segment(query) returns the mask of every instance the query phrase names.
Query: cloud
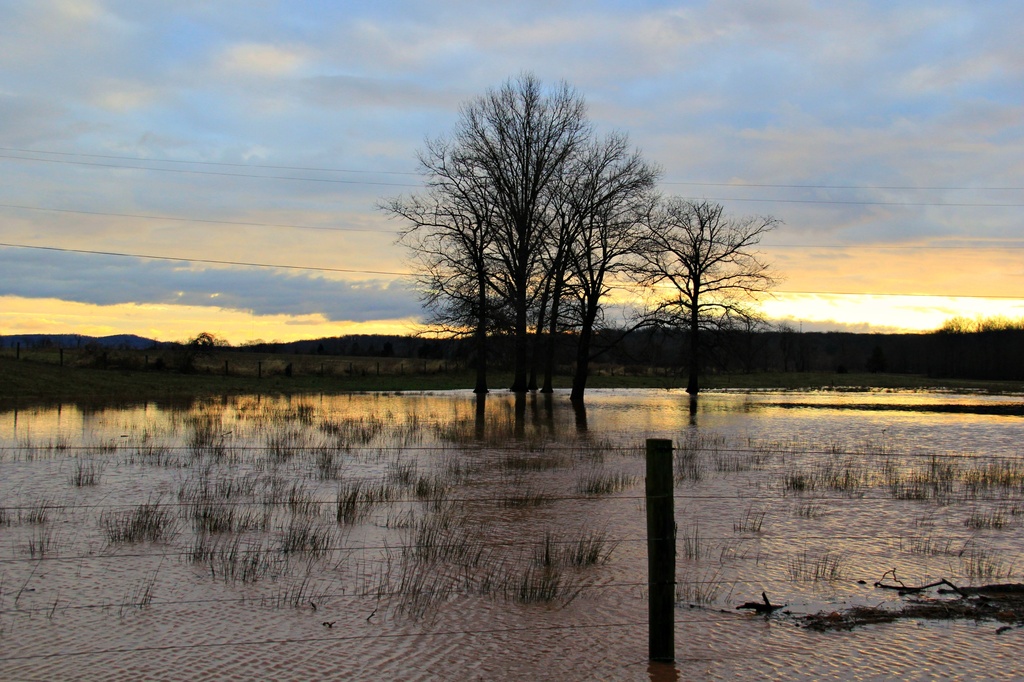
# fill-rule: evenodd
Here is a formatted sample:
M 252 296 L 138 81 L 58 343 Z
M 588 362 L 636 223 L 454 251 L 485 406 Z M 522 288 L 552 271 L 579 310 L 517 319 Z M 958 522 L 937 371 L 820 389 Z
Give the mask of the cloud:
M 261 76 L 277 77 L 295 73 L 303 67 L 306 61 L 305 57 L 301 54 L 302 50 L 275 45 L 247 43 L 232 45 L 223 50 L 217 59 L 218 65 L 226 71 L 228 75 Z
M 773 239 L 803 244 L 958 245 L 951 258 L 936 260 L 930 251 L 882 257 L 834 249 L 812 259 L 791 252 L 780 257 L 790 284 L 809 290 L 930 288 L 943 293 L 1000 293 L 1020 289 L 1011 255 L 979 249 L 995 240 L 1020 239 L 1018 188 L 1024 169 L 1024 45 L 1018 36 L 1024 5 L 1015 2 L 827 3 L 810 1 L 684 3 L 599 1 L 492 3 L 446 0 L 439 2 L 258 4 L 116 0 L 42 0 L 8 6 L 0 30 L 6 66 L 0 73 L 0 145 L 81 154 L 35 162 L 1 158 L 0 203 L 113 213 L 368 229 L 381 233 L 317 233 L 300 229 L 247 227 L 0 209 L 0 241 L 163 255 L 400 271 L 404 255 L 375 206 L 380 198 L 416 189 L 359 182 L 417 183 L 416 177 L 380 173 L 416 170 L 415 153 L 424 140 L 453 130 L 460 104 L 528 68 L 550 83 L 562 79 L 580 88 L 600 129 L 621 128 L 664 172 L 663 192 L 721 200 L 732 214 L 771 213 L 786 223 Z M 90 301 L 166 301 L 351 319 L 418 314 L 415 293 L 380 280 L 369 287 L 313 275 L 211 268 L 184 270 L 162 263 L 3 254 L 3 291 Z M 141 171 L 104 155 L 164 159 Z
M 0 249 L 0 296 L 15 296 L 27 298 L 51 298 L 106 306 L 130 303 L 219 307 L 247 311 L 257 315 L 323 315 L 327 320 L 357 322 L 406 319 L 422 314 L 417 293 L 410 285 L 400 280 L 343 281 L 315 275 L 297 274 L 261 269 L 210 269 L 160 262 L 147 262 L 122 258 Z

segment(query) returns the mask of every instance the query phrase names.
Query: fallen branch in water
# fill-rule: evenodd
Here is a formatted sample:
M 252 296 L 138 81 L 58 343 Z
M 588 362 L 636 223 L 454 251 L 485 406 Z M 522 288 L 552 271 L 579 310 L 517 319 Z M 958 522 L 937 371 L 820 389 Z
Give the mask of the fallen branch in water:
M 765 592 L 762 592 L 763 603 L 759 602 L 747 602 L 735 608 L 739 609 L 746 609 L 753 610 L 759 613 L 769 614 L 777 610 L 785 607 L 787 605 L 772 605 Z
M 901 594 L 916 593 L 935 587 L 942 585 L 947 585 L 954 591 L 962 596 L 966 593 L 952 583 L 944 578 L 930 584 L 918 586 L 908 586 L 896 577 L 896 570 L 895 568 L 885 572 L 880 580 L 874 583 L 874 587 L 878 588 L 898 590 Z M 890 573 L 894 582 L 899 584 L 891 584 L 884 582 L 886 578 Z
M 933 587 L 945 585 L 952 589 L 938 591 L 947 594 L 955 593 L 958 597 L 951 599 L 933 599 L 917 597 L 897 608 L 882 606 L 856 606 L 844 611 L 825 612 L 802 617 L 800 621 L 804 627 L 820 631 L 848 630 L 859 626 L 893 622 L 900 619 L 993 621 L 1007 623 L 996 630 L 996 634 L 1001 634 L 1024 626 L 1024 584 L 993 584 L 974 587 L 959 587 L 945 579 L 926 585 L 914 586 L 907 585 L 900 580 L 894 569 L 885 573 L 874 587 L 895 590 L 902 594 L 916 594 Z

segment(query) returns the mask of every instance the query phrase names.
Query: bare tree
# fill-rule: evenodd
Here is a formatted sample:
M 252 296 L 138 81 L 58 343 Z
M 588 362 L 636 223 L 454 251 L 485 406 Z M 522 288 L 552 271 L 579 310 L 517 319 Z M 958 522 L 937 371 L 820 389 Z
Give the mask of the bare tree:
M 493 203 L 494 255 L 497 267 L 492 273 L 492 283 L 509 303 L 514 321 L 514 377 L 511 391 L 522 392 L 528 388 L 529 312 L 539 290 L 541 248 L 550 227 L 551 213 L 549 209 L 561 171 L 590 134 L 583 98 L 564 82 L 548 93 L 533 74 L 524 74 L 464 106 L 455 137 L 472 173 L 486 182 Z
M 428 142 L 425 150 L 419 154 L 420 163 L 427 177 L 428 194 L 419 196 L 395 198 L 382 205 L 382 210 L 406 220 L 411 225 L 401 232 L 398 241 L 409 248 L 418 273 L 418 281 L 425 305 L 432 314 L 432 322 L 454 337 L 468 332 L 473 334 L 476 358 L 476 380 L 474 390 L 477 394 L 487 393 L 488 330 L 494 304 L 489 252 L 493 245 L 492 204 L 489 190 L 460 153 L 460 149 L 445 139 Z
M 770 216 L 762 216 L 728 219 L 721 204 L 672 197 L 664 201 L 647 222 L 634 275 L 649 290 L 650 300 L 648 315 L 655 321 L 687 329 L 689 341 L 687 393 L 698 394 L 702 355 L 702 332 L 756 315 L 750 304 L 775 284 L 775 278 L 755 250 L 764 235 L 778 226 L 780 221 Z
M 659 171 L 644 161 L 639 151 L 630 151 L 626 134 L 615 133 L 591 144 L 581 158 L 571 186 L 566 190 L 571 214 L 577 222 L 568 251 L 568 265 L 577 298 L 579 333 L 577 341 L 576 368 L 572 385 L 571 400 L 582 400 L 589 374 L 594 330 L 603 309 L 603 302 L 610 290 L 609 278 L 624 268 L 636 249 L 641 237 L 640 226 L 651 210 L 653 186 Z
M 475 334 L 478 359 L 477 392 L 486 392 L 485 362 L 488 332 L 512 332 L 514 375 L 511 390 L 519 392 L 537 388 L 537 363 L 543 354 L 545 366 L 544 391 L 552 390 L 553 340 L 566 326 L 565 300 L 573 301 L 571 328 L 579 329 L 573 399 L 582 398 L 591 357 L 591 339 L 609 288 L 608 277 L 620 269 L 637 242 L 640 217 L 650 208 L 650 192 L 658 172 L 630 149 L 627 136 L 619 132 L 594 141 L 581 96 L 564 83 L 550 90 L 528 73 L 462 106 L 459 123 L 449 138 L 429 142 L 418 158 L 427 178 L 427 194 L 385 202 L 382 209 L 411 223 L 399 240 L 411 250 L 432 319 L 453 333 Z

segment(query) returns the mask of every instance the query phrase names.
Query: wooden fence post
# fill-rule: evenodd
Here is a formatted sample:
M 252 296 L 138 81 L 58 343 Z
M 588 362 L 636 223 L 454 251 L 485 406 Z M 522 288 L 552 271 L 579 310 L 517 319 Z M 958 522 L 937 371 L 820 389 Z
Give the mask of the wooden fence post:
M 672 441 L 664 439 L 647 439 L 646 444 L 646 494 L 649 589 L 649 658 L 653 661 L 674 661 L 674 633 L 676 537 L 673 492 L 673 458 Z

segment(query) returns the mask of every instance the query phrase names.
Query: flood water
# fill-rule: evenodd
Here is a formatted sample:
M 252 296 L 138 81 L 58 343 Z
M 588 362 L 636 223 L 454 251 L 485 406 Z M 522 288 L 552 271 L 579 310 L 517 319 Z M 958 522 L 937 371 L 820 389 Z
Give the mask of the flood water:
M 819 633 L 805 628 L 802 616 L 864 605 L 898 609 L 907 598 L 872 585 L 888 575 L 914 586 L 945 578 L 959 586 L 1022 581 L 1024 566 L 1024 397 L 920 392 L 797 392 L 705 393 L 694 406 L 683 392 L 659 390 L 590 391 L 585 410 L 574 409 L 567 397 L 490 395 L 482 405 L 468 392 L 229 398 L 181 406 L 141 405 L 91 409 L 68 405 L 0 412 L 0 680 L 359 679 L 850 679 L 1016 678 L 1024 676 L 1022 628 L 997 633 L 1004 621 L 904 621 Z M 677 537 L 676 664 L 649 666 L 644 443 L 651 438 L 673 440 Z M 763 594 L 786 607 L 767 617 L 735 608 Z

